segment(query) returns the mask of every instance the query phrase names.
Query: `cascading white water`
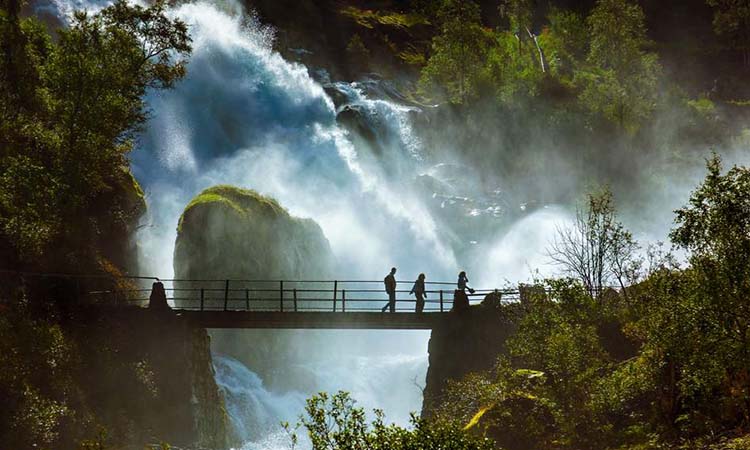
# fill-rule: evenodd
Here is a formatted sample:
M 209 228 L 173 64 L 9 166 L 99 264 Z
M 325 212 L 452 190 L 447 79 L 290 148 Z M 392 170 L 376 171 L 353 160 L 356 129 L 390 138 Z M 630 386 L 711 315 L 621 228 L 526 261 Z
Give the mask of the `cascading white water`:
M 370 355 L 356 355 L 353 348 L 336 353 L 321 354 L 314 360 L 300 361 L 294 369 L 305 371 L 314 381 L 315 391 L 294 391 L 276 392 L 266 387 L 260 378 L 237 360 L 221 355 L 213 355 L 217 383 L 224 395 L 231 421 L 238 436 L 242 441 L 244 450 L 289 449 L 289 436 L 279 423 L 287 422 L 294 426 L 303 411 L 306 399 L 319 391 L 334 393 L 340 390 L 348 391 L 369 414 L 374 408 L 385 409 L 389 421 L 406 425 L 409 421 L 409 414 L 421 401 L 421 390 L 417 379 L 424 380 L 427 361 L 422 354 L 393 353 L 389 350 L 403 344 L 403 332 L 399 342 L 394 339 L 380 339 L 382 346 Z M 345 340 L 355 334 L 361 339 L 361 333 L 348 331 L 337 338 Z M 304 439 L 304 430 L 299 430 L 298 435 Z
M 259 447 L 268 449 L 275 447 L 284 448 L 289 439 L 279 425 L 281 421 L 293 423 L 296 419 L 295 415 L 304 408 L 305 395 L 299 392 L 289 392 L 281 394 L 276 394 L 266 389 L 261 379 L 254 373 L 237 360 L 221 355 L 213 355 L 217 383 L 225 398 L 228 414 L 234 430 L 238 438 L 245 443 L 247 448 Z
M 456 262 L 451 250 L 441 242 L 435 221 L 406 187 L 410 179 L 393 179 L 396 165 L 406 168 L 418 150 L 400 106 L 381 101 L 376 108 L 364 107 L 363 114 L 379 114 L 387 130 L 399 138 L 387 140 L 390 151 L 395 153 L 386 166 L 351 143 L 345 130 L 337 125 L 335 106 L 304 66 L 287 62 L 270 48 L 269 35 L 262 27 L 244 22 L 241 16 L 232 16 L 207 3 L 185 4 L 172 12 L 189 24 L 194 48 L 186 78 L 172 90 L 152 95 L 148 100 L 154 114 L 132 158 L 134 171 L 148 192 L 151 217 L 140 238 L 145 266 L 166 277 L 171 273 L 172 247 L 164 242 L 174 243 L 176 220 L 191 197 L 210 185 L 225 183 L 251 188 L 274 197 L 294 215 L 313 218 L 320 224 L 347 276 L 373 277 L 394 264 L 410 272 L 428 269 L 453 273 Z M 416 267 L 414 255 L 429 257 L 430 267 Z M 372 261 L 382 261 L 382 265 L 373 269 Z
M 434 219 L 422 208 L 406 187 L 418 150 L 404 107 L 381 100 L 368 100 L 356 86 L 336 85 L 352 105 L 361 107 L 364 119 L 372 121 L 389 156 L 369 154 L 366 148 L 356 148 L 336 119 L 336 109 L 321 85 L 309 77 L 306 67 L 288 62 L 271 50 L 268 30 L 207 3 L 184 4 L 171 12 L 189 23 L 194 47 L 186 78 L 171 91 L 151 95 L 148 102 L 154 114 L 132 157 L 134 172 L 147 191 L 151 216 L 139 239 L 146 266 L 161 274 L 170 275 L 176 221 L 187 202 L 204 188 L 221 182 L 255 189 L 275 198 L 293 214 L 312 218 L 321 225 L 339 262 L 342 277 L 378 277 L 393 264 L 405 271 L 432 270 L 453 271 L 455 260 L 450 249 L 441 243 Z M 326 348 L 338 348 L 333 359 L 324 348 L 297 362 L 310 375 L 312 388 L 302 392 L 270 392 L 255 373 L 236 361 L 217 356 L 217 381 L 224 393 L 232 420 L 247 448 L 271 448 L 286 445 L 285 435 L 277 426 L 281 420 L 294 421 L 303 410 L 303 399 L 319 391 L 347 390 L 367 408 L 383 408 L 390 419 L 406 425 L 410 411 L 419 411 L 426 367 L 427 333 L 358 332 L 348 338 L 337 332 L 322 340 Z M 420 268 L 413 255 L 429 256 L 428 260 Z M 343 352 L 341 342 L 357 343 Z

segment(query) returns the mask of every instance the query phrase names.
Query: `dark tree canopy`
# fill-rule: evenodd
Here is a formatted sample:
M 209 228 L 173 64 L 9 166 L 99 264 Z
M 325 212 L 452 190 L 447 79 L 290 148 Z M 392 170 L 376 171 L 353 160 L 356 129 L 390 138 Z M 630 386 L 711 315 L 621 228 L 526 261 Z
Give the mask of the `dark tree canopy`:
M 55 266 L 76 261 L 91 261 L 90 255 L 118 258 L 121 249 L 106 249 L 114 241 L 126 241 L 144 207 L 141 190 L 129 172 L 127 155 L 131 148 L 133 135 L 148 117 L 144 97 L 147 90 L 168 88 L 185 74 L 185 58 L 190 52 L 190 41 L 185 23 L 165 17 L 163 1 L 146 8 L 119 1 L 97 14 L 76 13 L 70 27 L 58 30 L 54 44 L 40 23 L 31 18 L 21 19 L 9 9 L 0 9 L 0 28 L 2 47 L 0 101 L 0 246 L 7 262 L 16 261 L 39 266 Z

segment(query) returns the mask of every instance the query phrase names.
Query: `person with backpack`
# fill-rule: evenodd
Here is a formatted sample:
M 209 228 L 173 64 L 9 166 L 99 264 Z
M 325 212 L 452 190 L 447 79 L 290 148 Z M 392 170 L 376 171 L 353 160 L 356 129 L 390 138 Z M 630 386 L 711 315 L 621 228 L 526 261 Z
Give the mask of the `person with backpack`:
M 424 309 L 426 295 L 425 282 L 425 274 L 421 273 L 418 277 L 409 293 L 415 295 L 416 299 L 416 306 L 415 311 L 418 313 L 422 313 Z
M 395 274 L 397 270 L 394 266 L 388 275 L 384 279 L 385 290 L 389 298 L 389 302 L 383 307 L 381 311 L 384 312 L 389 308 L 391 313 L 395 312 L 396 300 L 396 287 L 397 283 L 395 278 Z

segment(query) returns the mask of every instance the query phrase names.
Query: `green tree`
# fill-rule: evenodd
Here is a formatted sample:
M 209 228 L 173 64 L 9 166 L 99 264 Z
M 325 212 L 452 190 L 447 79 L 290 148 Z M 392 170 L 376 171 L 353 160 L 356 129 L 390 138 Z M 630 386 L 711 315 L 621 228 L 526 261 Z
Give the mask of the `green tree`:
M 588 33 L 584 22 L 580 15 L 555 9 L 548 14 L 549 25 L 544 28 L 539 36 L 532 33 L 530 25 L 531 9 L 532 2 L 512 2 L 505 5 L 504 15 L 511 15 L 511 28 L 507 31 L 499 30 L 494 34 L 494 41 L 488 52 L 487 62 L 488 76 L 498 99 L 505 104 L 524 104 L 530 100 L 563 101 L 559 106 L 567 106 L 575 96 L 573 81 L 575 72 L 585 61 Z M 512 13 L 507 10 L 515 10 L 519 12 Z M 517 20 L 512 17 L 523 17 Z M 529 23 L 522 26 L 518 23 Z
M 535 0 L 505 0 L 500 3 L 499 9 L 500 15 L 508 20 L 511 33 L 518 35 L 525 34 L 532 26 L 532 21 L 535 3 Z
M 618 219 L 612 193 L 608 187 L 600 192 L 588 194 L 585 208 L 577 208 L 575 221 L 570 227 L 558 227 L 557 235 L 550 248 L 549 255 L 554 262 L 563 268 L 568 275 L 578 278 L 592 295 L 597 296 L 610 282 L 617 282 L 623 290 L 631 283 L 636 281 L 640 272 L 641 261 L 636 255 L 638 247 L 631 234 Z
M 509 32 L 499 32 L 494 35 L 495 40 L 488 52 L 486 64 L 489 80 L 499 101 L 505 104 L 517 104 L 529 99 L 536 97 L 540 94 L 545 77 L 544 73 L 540 68 L 536 47 L 527 37 L 516 35 Z
M 746 0 L 706 0 L 707 4 L 714 8 L 713 26 L 716 34 L 726 39 L 730 47 L 740 53 L 742 58 L 742 64 L 746 69 L 750 69 L 750 3 Z
M 608 410 L 619 412 L 624 419 L 633 414 L 626 408 L 637 408 L 645 423 L 651 423 L 650 431 L 666 431 L 686 437 L 715 434 L 750 422 L 750 307 L 747 300 L 750 288 L 750 169 L 736 166 L 723 175 L 719 157 L 708 160 L 708 175 L 691 195 L 687 205 L 677 211 L 676 227 L 671 234 L 671 241 L 688 252 L 689 268 L 678 270 L 668 263 L 653 271 L 647 279 L 634 288 L 629 314 L 633 319 L 628 328 L 633 338 L 642 343 L 638 356 L 624 363 L 602 385 L 602 394 L 597 401 L 606 403 L 607 398 L 619 398 L 620 407 L 610 401 Z
M 685 309 L 690 311 L 699 329 L 693 331 L 693 335 L 700 334 L 705 337 L 693 345 L 702 344 L 694 358 L 687 360 L 695 372 L 686 379 L 700 380 L 714 386 L 721 380 L 728 380 L 736 387 L 735 398 L 743 408 L 745 423 L 750 423 L 750 304 L 747 299 L 750 294 L 750 170 L 744 167 L 734 167 L 723 175 L 720 158 L 715 156 L 707 162 L 708 173 L 702 184 L 692 193 L 688 205 L 678 210 L 676 220 L 677 226 L 671 234 L 673 242 L 690 252 L 690 267 Z M 711 361 L 705 361 L 699 357 L 711 354 Z M 686 388 L 697 388 L 703 386 L 693 386 L 688 382 Z
M 581 86 L 580 101 L 587 110 L 600 114 L 620 127 L 630 132 L 636 132 L 643 122 L 650 117 L 656 107 L 658 98 L 658 83 L 661 71 L 657 55 L 645 50 L 648 44 L 643 10 L 638 5 L 627 0 L 599 0 L 587 20 L 591 38 L 587 61 L 591 67 L 579 71 L 577 83 Z
M 378 450 L 489 450 L 493 448 L 492 442 L 485 438 L 475 436 L 463 430 L 454 423 L 434 423 L 412 416 L 412 429 L 407 429 L 394 425 L 387 425 L 382 411 L 374 410 L 375 419 L 368 425 L 364 410 L 358 406 L 348 393 L 341 391 L 331 396 L 323 392 L 308 399 L 305 410 L 307 415 L 303 417 L 300 425 L 306 429 L 314 450 L 342 450 L 347 449 Z M 292 443 L 296 444 L 298 440 L 296 433 L 291 433 Z
M 421 74 L 420 89 L 423 94 L 428 95 L 436 90 L 443 96 L 453 103 L 464 104 L 479 95 L 479 89 L 485 77 L 485 63 L 489 41 L 488 32 L 481 26 L 479 6 L 473 1 L 446 0 L 439 11 L 440 33 L 432 39 L 432 51 L 429 59 Z
M 588 31 L 585 20 L 582 16 L 574 12 L 553 8 L 548 15 L 549 24 L 547 34 L 543 35 L 545 52 L 552 75 L 562 80 L 566 84 L 572 83 L 575 73 L 585 61 L 588 50 L 589 40 Z
M 76 13 L 70 28 L 59 30 L 57 42 L 52 44 L 43 27 L 33 19 L 20 19 L 4 9 L 0 15 L 1 40 L 6 43 L 2 62 L 3 83 L 0 92 L 1 153 L 0 158 L 0 243 L 8 262 L 16 261 L 39 267 L 89 263 L 99 257 L 120 253 L 105 251 L 112 241 L 123 242 L 143 209 L 142 193 L 129 172 L 127 155 L 132 146 L 132 138 L 148 116 L 143 97 L 147 90 L 168 88 L 185 73 L 185 58 L 191 49 L 186 24 L 166 17 L 164 1 L 146 8 L 119 1 L 97 14 Z

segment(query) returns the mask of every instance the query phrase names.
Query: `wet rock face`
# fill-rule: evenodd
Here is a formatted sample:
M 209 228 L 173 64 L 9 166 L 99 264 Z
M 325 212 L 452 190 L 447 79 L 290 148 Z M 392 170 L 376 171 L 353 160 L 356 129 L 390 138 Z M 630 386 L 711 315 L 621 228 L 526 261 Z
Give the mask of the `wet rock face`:
M 174 257 L 175 278 L 191 279 L 311 279 L 330 276 L 333 271 L 334 258 L 328 242 L 319 226 L 312 220 L 293 217 L 274 200 L 251 191 L 229 186 L 215 186 L 204 191 L 191 201 L 180 219 Z
M 102 308 L 93 306 L 79 309 L 66 325 L 66 332 L 76 344 L 81 374 L 80 397 L 82 401 L 79 406 L 85 417 L 92 417 L 106 429 L 109 442 L 121 444 L 123 448 L 140 449 L 160 441 L 182 448 L 206 448 L 221 450 L 235 445 L 224 403 L 215 380 L 207 330 L 192 326 L 187 319 L 169 311 L 158 311 L 138 307 Z M 74 428 L 82 425 L 73 423 Z
M 345 105 L 337 115 L 336 119 L 338 123 L 344 126 L 349 130 L 355 133 L 359 136 L 379 154 L 383 152 L 379 147 L 376 131 L 373 128 L 372 124 L 368 122 L 367 113 L 363 111 L 361 106 L 357 105 Z
M 451 313 L 451 317 L 433 330 L 429 343 L 429 364 L 424 392 L 422 415 L 426 417 L 431 415 L 440 404 L 443 390 L 448 380 L 459 380 L 469 373 L 483 371 L 491 369 L 500 355 L 506 352 L 505 343 L 515 330 L 515 322 L 505 309 L 496 307 L 491 294 L 485 300 L 482 305 L 473 306 L 464 311 Z
M 210 448 L 219 449 L 236 446 L 240 443 L 235 433 L 231 428 L 224 398 L 220 393 L 215 380 L 215 372 L 210 347 L 210 339 L 205 329 L 191 328 L 190 350 L 191 354 L 189 368 L 191 376 L 191 383 L 192 389 L 190 402 L 193 412 L 193 424 L 196 441 L 201 445 Z

